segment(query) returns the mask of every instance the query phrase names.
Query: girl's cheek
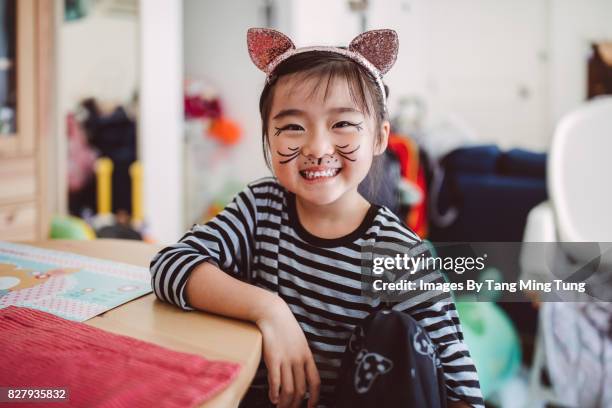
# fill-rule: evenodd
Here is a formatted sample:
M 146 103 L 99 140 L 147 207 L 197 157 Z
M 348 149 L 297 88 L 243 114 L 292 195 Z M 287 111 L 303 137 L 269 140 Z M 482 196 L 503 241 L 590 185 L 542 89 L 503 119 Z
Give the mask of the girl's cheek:
M 360 167 L 363 167 L 365 172 L 369 171 L 374 159 L 375 145 L 370 134 L 369 137 L 362 140 L 358 153 L 359 153 L 356 157 L 354 164 Z
M 304 143 L 304 137 L 300 135 L 287 135 L 279 134 L 281 135 L 273 136 L 275 141 L 271 141 L 270 145 L 274 153 L 278 155 L 278 152 L 286 153 L 288 151 L 293 151 L 297 148 L 301 148 Z
M 345 145 L 347 144 L 351 146 L 357 146 L 361 144 L 363 139 L 364 139 L 362 135 L 355 131 L 356 132 L 348 132 L 335 135 L 334 140 L 337 145 Z
M 358 156 L 355 157 L 355 161 L 350 164 L 357 170 L 362 170 L 366 172 L 369 170 L 369 166 L 371 165 L 372 161 L 372 153 L 367 151 L 367 149 L 363 149 Z

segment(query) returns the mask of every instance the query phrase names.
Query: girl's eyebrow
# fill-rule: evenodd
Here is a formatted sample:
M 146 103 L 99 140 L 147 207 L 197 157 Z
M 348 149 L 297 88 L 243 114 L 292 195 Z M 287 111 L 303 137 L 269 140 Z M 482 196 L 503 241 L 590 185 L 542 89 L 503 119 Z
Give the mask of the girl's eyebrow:
M 281 119 L 281 118 L 289 116 L 304 116 L 305 112 L 301 110 L 297 109 L 286 109 L 282 110 L 273 117 L 273 120 Z M 334 108 L 327 109 L 329 113 L 358 113 L 364 115 L 360 110 L 350 107 L 338 107 Z
M 332 108 L 328 110 L 328 112 L 333 113 L 345 113 L 347 112 L 352 113 L 356 113 L 363 114 L 360 110 L 350 107 L 339 107 L 335 108 Z
M 282 110 L 277 114 L 273 117 L 273 120 L 280 119 L 287 116 L 303 116 L 304 112 L 298 109 L 284 109 L 286 110 Z

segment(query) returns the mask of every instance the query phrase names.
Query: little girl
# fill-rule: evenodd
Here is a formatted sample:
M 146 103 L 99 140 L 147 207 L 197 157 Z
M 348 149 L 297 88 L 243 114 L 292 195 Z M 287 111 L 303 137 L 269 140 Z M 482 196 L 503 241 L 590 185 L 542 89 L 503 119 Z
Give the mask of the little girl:
M 254 322 L 263 335 L 263 362 L 242 405 L 247 407 L 274 404 L 283 407 L 300 406 L 307 395 L 309 407 L 335 405 L 335 387 L 341 375 L 340 364 L 352 333 L 366 317 L 382 309 L 384 304 L 362 292 L 361 248 L 376 243 L 399 242 L 415 248 L 423 242 L 385 207 L 370 204 L 358 191 L 358 186 L 368 173 L 374 158 L 385 151 L 390 128 L 386 108 L 386 90 L 381 78 L 395 62 L 398 48 L 397 34 L 390 29 L 365 32 L 353 40 L 348 48 L 322 47 L 296 48 L 288 37 L 272 29 L 250 29 L 247 36 L 249 53 L 255 65 L 268 75 L 260 100 L 264 157 L 274 175 L 251 183 L 215 218 L 203 225 L 195 225 L 175 244 L 161 250 L 151 262 L 152 284 L 157 297 L 187 310 L 199 309 Z M 483 406 L 477 375 L 463 338 L 456 309 L 449 299 L 416 303 L 407 301 L 394 304 L 393 310 L 409 314 L 429 335 L 441 363 L 449 407 Z M 398 389 L 409 385 L 397 384 Z

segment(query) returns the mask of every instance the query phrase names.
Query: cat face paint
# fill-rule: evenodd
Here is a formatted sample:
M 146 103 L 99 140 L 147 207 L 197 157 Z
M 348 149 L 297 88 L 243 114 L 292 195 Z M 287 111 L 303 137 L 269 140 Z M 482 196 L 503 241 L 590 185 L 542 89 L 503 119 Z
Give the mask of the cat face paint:
M 354 148 L 352 148 L 349 144 L 345 144 L 347 145 L 341 146 L 336 145 L 336 153 L 345 159 L 353 162 L 357 160 L 355 158 L 351 158 L 351 156 L 355 154 L 360 147 L 360 145 L 358 145 Z
M 358 145 L 354 148 L 348 144 L 347 144 L 343 146 L 335 145 L 335 153 L 345 159 L 353 162 L 357 160 L 350 157 L 361 147 Z M 275 152 L 284 159 L 279 161 L 280 164 L 286 164 L 302 155 L 301 147 L 288 147 L 289 153 L 283 153 L 279 151 Z M 322 165 L 325 157 L 313 158 L 306 157 L 305 165 Z M 338 163 L 339 160 L 333 155 L 327 155 L 328 159 L 326 164 L 331 164 Z
M 366 177 L 375 154 L 375 119 L 361 111 L 361 107 L 354 101 L 346 81 L 335 80 L 327 87 L 317 87 L 319 78 L 288 77 L 281 78 L 277 83 L 270 114 L 268 145 L 272 154 L 272 171 L 281 185 L 300 199 L 316 205 L 326 205 L 336 202 L 350 202 L 354 199 L 359 199 L 357 188 L 360 182 Z
M 282 157 L 287 158 L 284 160 L 279 161 L 280 164 L 285 164 L 295 159 L 301 155 L 301 151 L 300 147 L 296 147 L 294 148 L 288 147 L 289 152 L 291 153 L 282 153 L 279 151 L 277 151 L 277 154 Z

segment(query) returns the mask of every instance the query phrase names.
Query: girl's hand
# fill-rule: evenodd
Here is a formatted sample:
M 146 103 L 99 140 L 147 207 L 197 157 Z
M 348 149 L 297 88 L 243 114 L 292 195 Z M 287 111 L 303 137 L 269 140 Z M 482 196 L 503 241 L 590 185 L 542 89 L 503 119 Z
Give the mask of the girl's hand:
M 276 404 L 280 407 L 299 407 L 304 398 L 307 388 L 309 393 L 308 408 L 316 407 L 319 397 L 320 377 L 306 339 L 304 333 L 287 305 L 281 298 L 277 298 L 273 306 L 267 309 L 266 313 L 256 322 L 263 336 L 263 350 L 264 360 L 268 371 L 269 397 L 272 403 Z

